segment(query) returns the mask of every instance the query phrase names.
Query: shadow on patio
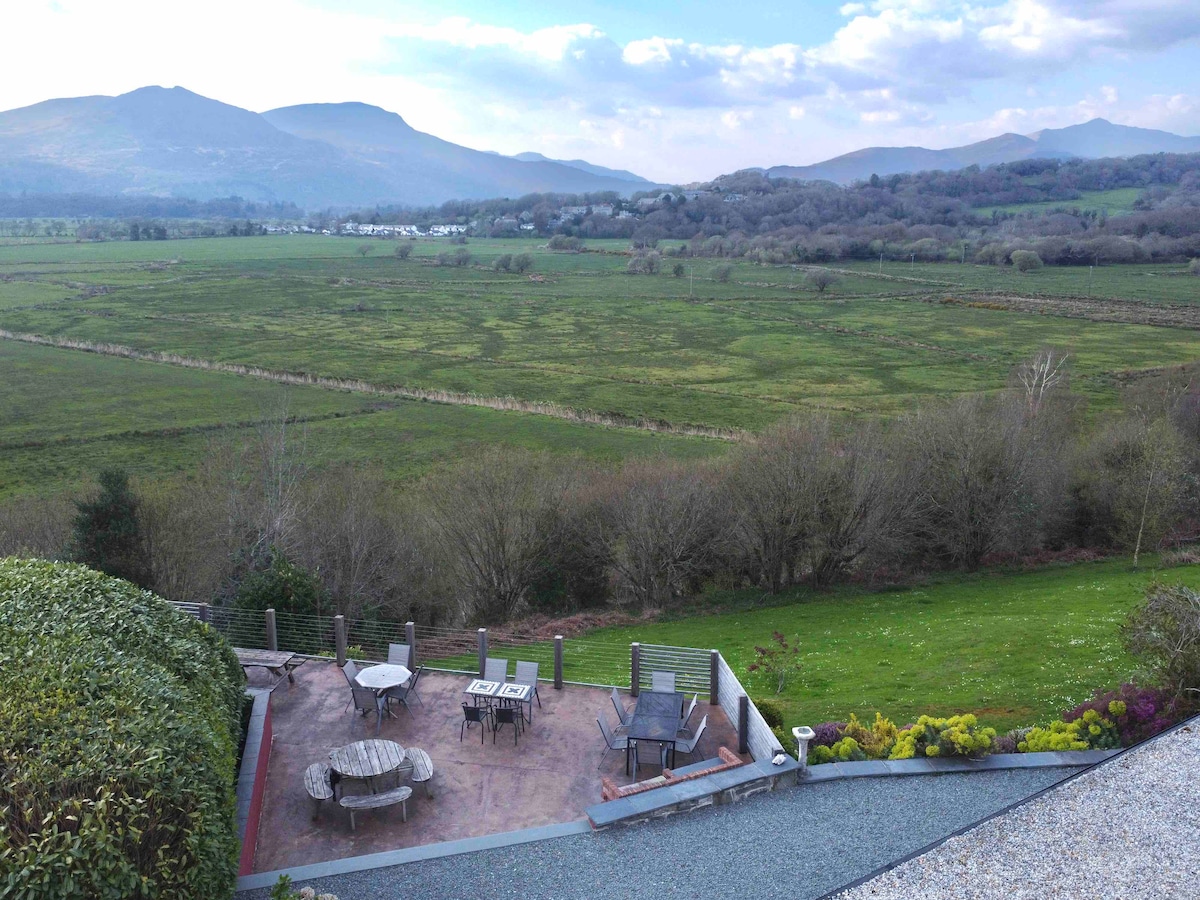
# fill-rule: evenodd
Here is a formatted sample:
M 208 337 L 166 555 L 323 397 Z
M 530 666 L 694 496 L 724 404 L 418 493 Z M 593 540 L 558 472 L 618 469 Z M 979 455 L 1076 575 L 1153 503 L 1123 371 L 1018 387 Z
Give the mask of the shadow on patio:
M 533 718 L 514 747 L 512 727 L 501 728 L 494 745 L 490 730 L 481 745 L 479 725 L 471 727 L 460 744 L 461 706 L 470 676 L 425 672 L 417 689 L 424 704 L 413 702 L 413 717 L 396 705 L 397 719 L 385 718 L 379 737 L 425 750 L 433 760 L 432 798 L 418 785 L 408 803 L 408 821 L 403 823 L 398 805 L 356 815 L 357 831 L 351 831 L 348 812 L 326 801 L 313 819 L 314 804 L 304 789 L 304 771 L 311 762 L 327 762 L 330 751 L 354 741 L 376 737 L 374 716 L 364 719 L 346 706 L 351 694 L 342 674 L 333 663 L 313 660 L 297 669 L 295 684 L 280 683 L 270 699 L 274 734 L 253 871 L 263 872 L 329 860 L 583 819 L 585 807 L 600 801 L 601 776 L 628 785 L 623 752 L 610 752 L 602 769 L 596 769 L 606 748 L 595 719 L 598 711 L 614 726 L 617 718 L 606 690 L 568 685 L 561 692 L 548 683 L 539 684 L 541 708 L 534 701 Z M 690 722 L 693 726 L 708 714 L 709 724 L 692 758 L 680 756 L 678 765 L 714 757 L 721 745 L 737 751 L 737 735 L 721 709 L 702 701 Z M 657 767 L 641 769 L 642 779 L 658 774 Z M 626 691 L 620 692 L 627 706 L 633 704 Z

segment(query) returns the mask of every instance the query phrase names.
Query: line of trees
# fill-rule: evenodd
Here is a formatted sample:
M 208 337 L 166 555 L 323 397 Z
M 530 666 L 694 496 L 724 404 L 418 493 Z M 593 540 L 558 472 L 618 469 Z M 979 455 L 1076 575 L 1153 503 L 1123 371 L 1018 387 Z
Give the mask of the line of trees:
M 51 555 L 105 545 L 87 537 L 85 513 L 122 539 L 112 565 L 169 598 L 282 608 L 298 612 L 449 624 L 499 623 L 534 612 L 556 615 L 611 605 L 650 609 L 683 603 L 709 586 L 778 592 L 803 583 L 819 590 L 847 580 L 900 580 L 941 568 L 975 569 L 996 562 L 1080 548 L 1144 553 L 1194 533 L 1200 523 L 1200 389 L 1165 379 L 1139 391 L 1126 411 L 1099 426 L 1084 427 L 1063 355 L 1047 350 L 1015 371 L 1010 389 L 996 396 L 971 395 L 922 408 L 895 422 L 856 421 L 815 414 L 785 421 L 713 462 L 633 459 L 616 469 L 573 457 L 490 448 L 408 485 L 387 484 L 376 472 L 352 466 L 313 465 L 298 427 L 281 417 L 246 444 L 217 443 L 185 486 L 138 482 L 130 493 L 109 479 L 98 498 L 64 501 L 21 500 L 0 508 L 0 554 L 24 551 Z M 103 510 L 106 492 L 136 524 L 141 557 L 129 550 L 129 531 Z M 79 556 L 105 570 L 104 558 Z

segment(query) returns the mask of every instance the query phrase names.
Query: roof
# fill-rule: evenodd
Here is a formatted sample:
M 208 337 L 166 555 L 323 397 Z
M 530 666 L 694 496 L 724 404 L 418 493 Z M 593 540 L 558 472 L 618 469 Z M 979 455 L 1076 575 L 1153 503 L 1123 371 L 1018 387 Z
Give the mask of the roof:
M 1200 860 L 1200 716 L 1097 767 L 1089 769 L 1044 794 L 984 822 L 836 896 L 840 900 L 925 897 L 1002 898 L 1009 900 L 1077 895 L 1082 883 L 1090 883 L 1107 896 L 1129 899 L 1194 896 Z
M 859 778 L 806 784 L 625 829 L 578 833 L 558 838 L 318 878 L 296 880 L 296 887 L 306 885 L 352 900 L 380 900 L 411 896 L 434 900 L 476 896 L 521 896 L 531 898 L 592 898 L 603 893 L 660 898 L 731 895 L 799 900 L 823 895 L 1062 780 L 1071 769 L 1038 768 L 915 777 Z M 239 893 L 241 900 L 267 900 L 268 889 Z

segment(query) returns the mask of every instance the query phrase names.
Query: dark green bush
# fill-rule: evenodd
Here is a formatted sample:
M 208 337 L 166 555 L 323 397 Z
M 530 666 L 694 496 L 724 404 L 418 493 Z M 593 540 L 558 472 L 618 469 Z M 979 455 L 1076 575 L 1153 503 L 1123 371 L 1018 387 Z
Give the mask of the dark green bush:
M 12 898 L 220 898 L 232 895 L 238 855 L 234 765 L 243 679 L 236 658 L 222 637 L 153 594 L 81 566 L 10 558 L 0 561 L 0 772 L 0 895 Z
M 776 700 L 772 699 L 755 699 L 753 702 L 759 711 L 768 727 L 772 729 L 783 728 L 784 722 L 784 713 L 782 705 Z

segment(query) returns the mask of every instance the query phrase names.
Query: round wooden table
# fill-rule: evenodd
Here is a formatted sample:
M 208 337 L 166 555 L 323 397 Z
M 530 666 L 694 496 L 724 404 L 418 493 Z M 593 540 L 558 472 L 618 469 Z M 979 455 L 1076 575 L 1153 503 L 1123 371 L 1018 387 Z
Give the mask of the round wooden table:
M 374 778 L 393 771 L 400 767 L 405 758 L 405 749 L 394 741 L 379 739 L 372 739 L 355 742 L 330 752 L 330 766 L 341 776 L 366 780 L 370 789 L 374 793 Z

